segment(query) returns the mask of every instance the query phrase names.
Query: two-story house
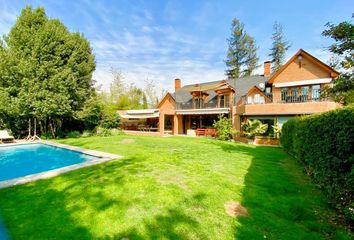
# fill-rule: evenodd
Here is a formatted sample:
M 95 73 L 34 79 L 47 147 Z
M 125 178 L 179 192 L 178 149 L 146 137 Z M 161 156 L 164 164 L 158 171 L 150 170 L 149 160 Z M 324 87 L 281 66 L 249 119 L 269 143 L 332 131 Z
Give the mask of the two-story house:
M 124 122 L 139 120 L 140 127 L 136 126 L 136 130 L 148 131 L 155 130 L 160 134 L 171 133 L 175 135 L 184 134 L 193 135 L 196 129 L 202 129 L 211 128 L 214 121 L 220 114 L 232 118 L 233 124 L 236 130 L 241 131 L 241 123 L 247 119 L 259 119 L 270 124 L 282 124 L 290 118 L 299 115 L 318 113 L 334 109 L 340 105 L 328 99 L 324 99 L 321 95 L 321 91 L 326 87 L 331 87 L 333 79 L 338 76 L 338 72 L 308 53 L 301 49 L 278 71 L 271 74 L 271 62 L 264 62 L 264 75 L 252 76 L 197 84 L 181 86 L 181 79 L 175 79 L 175 92 L 166 94 L 159 104 L 156 109 L 124 111 L 118 111 Z M 140 119 L 145 119 L 145 122 Z
M 240 122 L 247 118 L 254 119 L 261 119 L 270 121 L 281 125 L 290 118 L 299 115 L 313 114 L 328 111 L 340 107 L 340 105 L 322 96 L 322 91 L 326 88 L 332 86 L 334 78 L 338 76 L 338 72 L 332 68 L 305 51 L 300 49 L 283 67 L 273 74 L 270 73 L 270 62 L 264 62 L 264 76 L 269 78 L 264 84 L 254 85 L 238 102 L 235 107 L 235 128 L 240 129 Z

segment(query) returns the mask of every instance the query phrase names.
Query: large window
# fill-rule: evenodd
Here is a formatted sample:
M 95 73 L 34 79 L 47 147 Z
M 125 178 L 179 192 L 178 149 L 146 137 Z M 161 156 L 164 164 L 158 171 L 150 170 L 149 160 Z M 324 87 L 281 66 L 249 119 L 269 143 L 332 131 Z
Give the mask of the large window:
M 230 97 L 230 95 L 224 95 L 225 100 L 224 107 L 229 107 Z
M 196 109 L 202 108 L 201 107 L 201 101 L 202 101 L 200 97 L 194 97 L 193 103 L 193 107 Z
M 304 86 L 302 87 L 301 88 L 301 101 L 304 102 L 308 101 L 309 87 L 310 86 Z
M 307 102 L 310 98 L 310 86 L 302 86 L 300 87 L 282 88 L 281 91 L 281 98 L 282 102 L 294 102 L 292 103 L 301 102 Z M 320 85 L 312 85 L 311 88 L 311 92 L 312 100 L 317 101 L 321 100 L 320 99 Z
M 291 102 L 298 102 L 298 88 L 292 88 Z
M 220 108 L 224 107 L 225 100 L 225 96 L 223 95 L 219 95 L 219 106 Z
M 282 88 L 281 91 L 281 101 L 284 102 L 288 102 L 288 88 Z
M 313 85 L 312 88 L 312 100 L 317 101 L 321 100 L 320 99 L 320 85 Z
M 247 99 L 247 103 L 249 104 L 253 104 L 253 97 L 252 96 L 248 96 Z

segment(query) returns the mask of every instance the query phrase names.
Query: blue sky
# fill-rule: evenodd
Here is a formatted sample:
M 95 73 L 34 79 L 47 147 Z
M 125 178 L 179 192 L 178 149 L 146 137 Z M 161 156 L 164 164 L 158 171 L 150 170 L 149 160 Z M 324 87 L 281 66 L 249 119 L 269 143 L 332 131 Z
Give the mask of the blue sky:
M 324 61 L 328 60 L 329 54 L 323 49 L 332 42 L 320 35 L 327 21 L 335 23 L 350 19 L 354 9 L 354 1 L 346 0 L 335 1 L 326 0 L 312 1 L 308 0 L 286 1 L 250 1 L 166 0 L 154 0 L 78 1 L 58 1 L 54 0 L 36 1 L 20 1 L 0 0 L 0 35 L 6 34 L 14 23 L 22 8 L 27 5 L 44 7 L 48 16 L 52 18 L 58 18 L 72 31 L 78 31 L 84 34 L 90 41 L 96 56 L 97 69 L 94 74 L 94 79 L 106 89 L 112 79 L 110 72 L 111 67 L 121 70 L 125 76 L 127 82 L 131 82 L 143 87 L 145 79 L 153 80 L 161 89 L 173 90 L 173 78 L 182 78 L 182 85 L 193 83 L 223 79 L 225 78 L 224 72 L 226 68 L 224 63 L 227 47 L 226 39 L 230 36 L 230 28 L 231 20 L 235 17 L 241 20 L 249 34 L 255 38 L 259 48 L 258 53 L 260 60 L 260 64 L 269 59 L 267 55 L 271 46 L 272 24 L 277 21 L 283 25 L 286 38 L 293 44 L 287 54 L 287 58 L 296 52 L 299 48 L 303 48 Z M 256 72 L 261 73 L 263 68 L 259 68 Z

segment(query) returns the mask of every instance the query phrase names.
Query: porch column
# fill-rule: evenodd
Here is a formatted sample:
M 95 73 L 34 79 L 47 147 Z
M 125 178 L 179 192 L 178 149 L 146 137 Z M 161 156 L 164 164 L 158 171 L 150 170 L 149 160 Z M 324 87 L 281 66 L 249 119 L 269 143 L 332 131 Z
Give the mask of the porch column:
M 175 114 L 173 120 L 173 135 L 178 135 L 179 131 L 178 132 L 179 126 L 178 116 Z
M 235 129 L 238 133 L 235 135 L 238 137 L 240 136 L 241 128 L 241 119 L 240 115 L 236 114 L 234 116 L 234 123 L 233 125 Z
M 160 135 L 164 135 L 164 130 L 165 128 L 164 124 L 165 126 L 165 118 L 163 113 L 160 113 L 159 118 L 159 129 Z

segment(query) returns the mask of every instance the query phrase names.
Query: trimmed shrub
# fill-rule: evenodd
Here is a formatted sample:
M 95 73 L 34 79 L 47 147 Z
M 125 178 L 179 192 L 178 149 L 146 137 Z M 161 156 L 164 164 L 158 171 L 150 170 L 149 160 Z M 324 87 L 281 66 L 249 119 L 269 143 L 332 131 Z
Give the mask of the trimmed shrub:
M 97 127 L 96 130 L 96 135 L 99 136 L 105 137 L 110 136 L 114 135 L 112 134 L 112 130 L 110 129 L 99 127 Z
M 217 138 L 221 140 L 229 140 L 233 138 L 233 134 L 237 133 L 236 132 L 233 127 L 232 124 L 232 122 L 230 118 L 224 117 L 221 115 L 219 115 L 218 120 L 213 122 L 213 127 L 216 128 L 217 134 Z
M 67 135 L 68 138 L 79 138 L 81 135 L 82 134 L 78 131 L 70 131 L 72 132 L 68 132 Z
M 88 137 L 93 136 L 96 134 L 92 131 L 86 130 L 84 130 L 81 136 L 84 137 Z
M 117 128 L 120 122 L 120 118 L 118 114 L 117 115 L 115 108 L 114 111 L 108 109 L 104 111 L 103 110 L 103 114 L 101 120 L 99 124 L 100 127 L 108 129 L 112 129 Z
M 306 171 L 321 188 L 335 208 L 337 208 L 351 223 L 354 219 L 354 169 L 353 165 L 354 161 L 354 107 L 352 106 L 320 114 L 294 118 L 285 123 L 282 128 L 281 143 L 286 151 L 304 164 Z

